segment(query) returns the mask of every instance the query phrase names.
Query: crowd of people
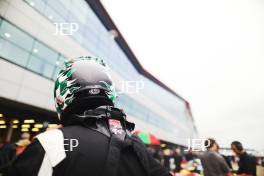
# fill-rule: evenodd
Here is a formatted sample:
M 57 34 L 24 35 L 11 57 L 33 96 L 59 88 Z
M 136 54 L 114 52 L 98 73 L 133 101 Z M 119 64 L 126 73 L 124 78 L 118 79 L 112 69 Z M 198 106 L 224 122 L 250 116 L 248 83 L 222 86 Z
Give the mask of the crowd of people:
M 254 176 L 258 175 L 256 169 L 258 164 L 263 166 L 263 159 L 247 153 L 244 149 L 242 144 L 238 141 L 233 141 L 230 146 L 232 151 L 233 151 L 234 155 L 229 155 L 227 156 L 220 153 L 219 150 L 220 148 L 218 144 L 215 140 L 210 138 L 211 139 L 206 140 L 204 146 L 207 146 L 205 151 L 195 151 L 190 150 L 186 151 L 179 147 L 168 147 L 162 148 L 158 146 L 148 146 L 148 150 L 156 160 L 160 162 L 163 167 L 170 171 L 172 175 L 179 176 L 194 176 L 198 175 L 211 176 L 229 176 L 233 175 L 250 176 Z
M 148 152 L 166 169 L 173 175 L 178 176 L 196 176 L 200 175 L 209 176 L 229 176 L 237 174 L 243 176 L 256 176 L 256 165 L 263 165 L 263 158 L 259 160 L 254 156 L 247 153 L 244 149 L 242 145 L 239 141 L 235 141 L 231 143 L 231 148 L 235 155 L 233 156 L 225 156 L 219 152 L 219 146 L 214 139 L 209 139 L 205 141 L 206 151 L 194 152 L 192 150 L 184 151 L 180 147 L 176 147 L 168 148 L 169 147 L 162 148 L 156 145 L 151 145 L 147 146 Z M 21 134 L 21 138 L 16 142 L 9 144 L 1 146 L 0 155 L 0 172 L 5 174 L 5 169 L 7 169 L 12 163 L 25 149 L 31 142 L 31 137 L 29 132 L 25 132 Z

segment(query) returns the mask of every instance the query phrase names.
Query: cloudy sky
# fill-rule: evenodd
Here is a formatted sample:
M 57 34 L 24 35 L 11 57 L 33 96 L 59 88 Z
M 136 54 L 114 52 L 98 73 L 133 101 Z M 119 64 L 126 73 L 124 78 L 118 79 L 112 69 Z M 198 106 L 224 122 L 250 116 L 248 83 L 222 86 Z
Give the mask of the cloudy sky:
M 228 146 L 232 140 L 240 140 L 246 147 L 264 150 L 264 1 L 258 0 L 175 0 L 152 1 L 148 0 L 101 0 L 114 21 L 143 66 L 154 75 L 190 102 L 199 132 L 202 137 L 215 137 L 222 146 Z

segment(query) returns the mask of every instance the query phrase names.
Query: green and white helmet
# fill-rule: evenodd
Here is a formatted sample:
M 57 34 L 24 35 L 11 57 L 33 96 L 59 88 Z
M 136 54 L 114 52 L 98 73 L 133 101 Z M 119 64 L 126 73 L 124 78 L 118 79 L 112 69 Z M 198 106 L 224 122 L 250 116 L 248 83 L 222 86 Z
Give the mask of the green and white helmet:
M 112 105 L 117 97 L 117 94 L 114 87 L 108 72 L 109 68 L 105 62 L 101 59 L 96 58 L 89 56 L 84 57 L 79 57 L 79 58 L 66 61 L 63 69 L 59 73 L 55 83 L 54 93 L 55 105 L 58 115 L 61 121 L 66 120 L 62 118 L 65 118 L 68 114 L 74 113 L 83 112 L 84 110 L 91 109 L 104 105 Z

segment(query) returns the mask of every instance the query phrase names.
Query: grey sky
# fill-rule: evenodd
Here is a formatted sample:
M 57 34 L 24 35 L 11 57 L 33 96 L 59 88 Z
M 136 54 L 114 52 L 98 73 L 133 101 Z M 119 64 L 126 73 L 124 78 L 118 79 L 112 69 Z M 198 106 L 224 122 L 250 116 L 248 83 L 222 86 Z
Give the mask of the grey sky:
M 102 0 L 103 3 L 139 60 L 145 68 L 176 91 L 190 102 L 199 132 L 202 137 L 215 137 L 222 146 L 228 146 L 232 140 L 241 140 L 246 147 L 264 150 L 264 27 L 264 1 L 258 0 L 223 0 L 219 1 L 209 0 L 166 0 L 162 1 L 138 0 Z

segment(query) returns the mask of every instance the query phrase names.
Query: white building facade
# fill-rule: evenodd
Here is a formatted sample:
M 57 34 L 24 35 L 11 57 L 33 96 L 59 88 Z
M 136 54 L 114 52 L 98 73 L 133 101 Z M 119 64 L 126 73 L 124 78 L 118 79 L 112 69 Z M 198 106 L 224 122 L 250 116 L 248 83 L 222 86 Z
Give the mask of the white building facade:
M 0 131 L 6 130 L 10 128 L 8 119 L 14 118 L 18 119 L 29 118 L 20 113 L 19 117 L 15 116 L 17 109 L 27 109 L 28 113 L 35 108 L 34 117 L 39 122 L 49 119 L 56 118 L 54 105 L 53 94 L 54 79 L 62 66 L 65 59 L 88 55 L 103 58 L 109 65 L 112 70 L 111 75 L 117 88 L 120 93 L 116 105 L 124 110 L 128 116 L 128 120 L 132 121 L 136 123 L 136 129 L 152 133 L 162 140 L 181 145 L 187 145 L 187 138 L 195 138 L 198 136 L 194 121 L 190 111 L 188 102 L 179 96 L 143 69 L 129 48 L 116 27 L 99 1 L 71 0 L 0 0 L 0 102 L 1 118 L 5 119 L 6 128 L 0 128 Z M 20 130 L 19 129 L 20 122 L 16 130 Z M 38 111 L 42 113 L 38 116 Z

